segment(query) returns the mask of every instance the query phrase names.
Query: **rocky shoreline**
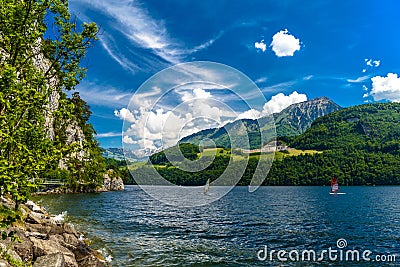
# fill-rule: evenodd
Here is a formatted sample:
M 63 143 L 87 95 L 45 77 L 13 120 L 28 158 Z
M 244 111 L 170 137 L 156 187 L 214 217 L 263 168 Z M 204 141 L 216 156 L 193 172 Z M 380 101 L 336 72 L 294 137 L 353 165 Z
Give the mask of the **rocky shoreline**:
M 1 255 L 0 260 L 0 267 L 17 266 L 50 267 L 110 267 L 109 263 L 102 258 L 101 253 L 91 248 L 85 241 L 82 234 L 76 230 L 72 224 L 64 222 L 56 217 L 49 215 L 44 208 L 29 200 L 27 203 L 20 206 L 22 217 L 20 222 L 15 223 L 7 229 L 7 233 L 13 231 L 20 241 L 12 241 L 8 238 L 4 240 L 0 240 Z M 2 205 L 8 208 L 13 208 L 15 204 L 11 201 L 2 197 L 0 199 Z
M 9 238 L 3 239 L 0 238 L 0 267 L 22 266 L 45 267 L 108 267 L 111 265 L 107 261 L 103 259 L 101 253 L 91 248 L 88 244 L 88 240 L 84 239 L 83 234 L 77 231 L 72 224 L 63 222 L 63 219 L 58 216 L 53 216 L 48 213 L 45 208 L 32 201 L 28 201 L 27 203 L 20 205 L 19 209 L 21 214 L 21 219 L 6 230 L 7 234 L 13 231 L 20 241 L 13 241 Z M 116 177 L 111 169 L 104 176 L 103 185 L 99 188 L 86 192 L 80 193 L 101 192 L 124 190 L 124 185 L 121 177 Z M 54 194 L 77 193 L 61 187 L 53 189 L 35 193 L 36 195 L 45 194 Z M 15 203 L 9 199 L 0 196 L 0 206 L 13 210 L 15 207 Z

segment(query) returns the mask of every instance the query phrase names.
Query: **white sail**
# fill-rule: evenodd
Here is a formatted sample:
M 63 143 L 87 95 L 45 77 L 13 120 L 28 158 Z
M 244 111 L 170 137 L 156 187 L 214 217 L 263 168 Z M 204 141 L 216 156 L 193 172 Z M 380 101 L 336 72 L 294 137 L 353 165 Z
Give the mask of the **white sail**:
M 339 187 L 337 183 L 335 184 L 333 184 L 332 187 L 332 191 L 338 191 L 339 189 Z
M 204 194 L 205 194 L 209 191 L 210 187 L 210 179 L 208 179 L 205 185 L 204 190 Z

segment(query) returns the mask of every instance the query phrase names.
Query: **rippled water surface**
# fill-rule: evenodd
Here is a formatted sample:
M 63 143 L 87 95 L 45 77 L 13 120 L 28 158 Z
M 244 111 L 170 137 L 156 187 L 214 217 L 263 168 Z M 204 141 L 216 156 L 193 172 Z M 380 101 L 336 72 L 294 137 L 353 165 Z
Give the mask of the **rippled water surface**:
M 400 255 L 397 256 L 397 263 L 357 262 L 331 261 L 327 259 L 320 262 L 281 262 L 274 256 L 273 260 L 259 261 L 256 253 L 266 245 L 269 250 L 312 250 L 321 251 L 330 247 L 337 249 L 337 239 L 345 238 L 348 246 L 342 249 L 372 250 L 373 254 L 400 254 L 400 187 L 343 187 L 341 191 L 346 195 L 329 195 L 329 187 L 262 187 L 254 193 L 249 193 L 247 187 L 238 187 L 218 201 L 206 206 L 191 208 L 181 208 L 165 205 L 149 196 L 137 186 L 126 186 L 125 191 L 94 194 L 52 195 L 36 197 L 51 213 L 58 214 L 64 211 L 68 212 L 67 219 L 93 240 L 93 246 L 104 250 L 113 257 L 112 266 L 316 266 L 375 266 L 400 265 Z

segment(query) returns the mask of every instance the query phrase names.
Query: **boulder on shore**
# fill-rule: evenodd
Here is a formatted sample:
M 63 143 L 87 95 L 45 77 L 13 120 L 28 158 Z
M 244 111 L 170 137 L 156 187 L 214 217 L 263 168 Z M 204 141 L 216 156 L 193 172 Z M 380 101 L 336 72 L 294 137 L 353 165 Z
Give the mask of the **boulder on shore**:
M 61 253 L 52 253 L 54 254 L 49 254 L 45 256 L 39 257 L 34 264 L 33 267 L 47 267 L 51 266 L 54 267 L 65 267 L 65 259 L 63 254 Z
M 23 209 L 25 214 L 22 222 L 19 222 L 5 231 L 14 231 L 15 234 L 22 242 L 12 242 L 9 238 L 4 240 L 0 240 L 0 248 L 4 251 L 8 249 L 6 252 L 9 258 L 22 264 L 33 265 L 33 267 L 55 266 L 56 267 L 109 267 L 109 264 L 103 259 L 99 253 L 91 248 L 80 237 L 83 235 L 75 229 L 72 224 L 66 223 L 56 219 L 48 214 L 44 208 L 29 200 L 27 204 L 21 205 L 21 209 Z M 0 254 L 0 266 L 10 266 L 7 262 L 7 257 L 2 258 Z
M 124 186 L 122 178 L 118 177 L 115 173 L 114 170 L 110 169 L 103 175 L 103 186 L 98 190 L 99 192 L 116 191 L 122 191 L 124 190 Z

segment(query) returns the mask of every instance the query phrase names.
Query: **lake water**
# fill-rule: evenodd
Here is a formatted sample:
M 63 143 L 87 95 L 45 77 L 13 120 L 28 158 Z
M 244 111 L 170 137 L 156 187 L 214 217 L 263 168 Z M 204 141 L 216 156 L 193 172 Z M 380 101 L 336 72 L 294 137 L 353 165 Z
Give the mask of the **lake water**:
M 64 211 L 68 212 L 67 220 L 71 222 L 88 237 L 93 240 L 93 247 L 101 249 L 113 257 L 112 266 L 317 266 L 400 266 L 400 187 L 342 187 L 341 191 L 346 195 L 329 195 L 329 187 L 262 187 L 253 193 L 249 193 L 247 187 L 236 187 L 226 196 L 210 205 L 193 208 L 181 208 L 165 205 L 149 196 L 137 186 L 126 186 L 125 191 L 93 194 L 53 195 L 36 197 L 52 214 L 58 214 Z M 359 252 L 360 262 L 351 260 L 350 250 Z M 316 261 L 306 251 L 302 262 L 303 250 L 312 250 L 316 252 Z M 272 250 L 286 250 L 279 261 L 277 251 L 271 254 Z M 368 250 L 372 251 L 364 258 L 372 261 L 363 260 L 362 255 Z M 331 247 L 330 256 L 322 253 Z M 264 259 L 266 248 L 268 257 Z

